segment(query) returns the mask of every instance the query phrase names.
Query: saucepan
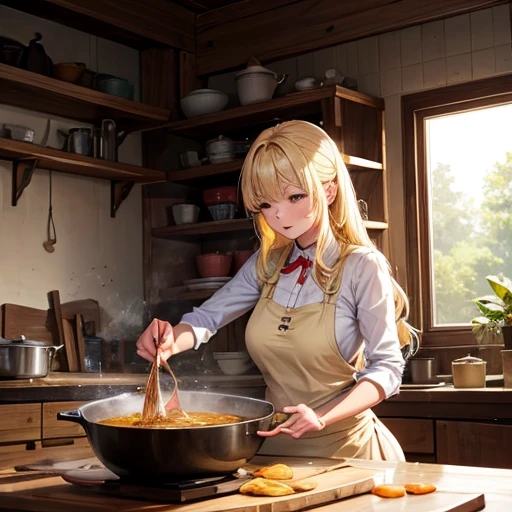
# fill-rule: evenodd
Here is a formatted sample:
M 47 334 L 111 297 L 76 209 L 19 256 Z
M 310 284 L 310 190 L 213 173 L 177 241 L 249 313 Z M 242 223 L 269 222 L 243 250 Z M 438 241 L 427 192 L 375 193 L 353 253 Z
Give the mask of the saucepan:
M 271 403 L 263 400 L 224 394 L 194 391 L 180 391 L 180 399 L 183 409 L 190 411 L 232 414 L 245 419 L 233 424 L 198 427 L 169 428 L 125 427 L 100 424 L 101 420 L 142 411 L 145 395 L 141 393 L 129 393 L 88 403 L 73 411 L 57 413 L 57 419 L 79 423 L 84 428 L 90 444 L 96 455 L 106 467 L 119 476 L 130 480 L 167 482 L 210 475 L 227 474 L 235 471 L 256 454 L 265 439 L 257 435 L 258 430 L 266 431 L 273 426 L 274 408 Z
M 58 346 L 50 345 L 40 341 L 27 340 L 23 334 L 19 339 L 9 340 L 0 337 L 0 378 L 18 379 L 39 378 L 46 377 L 50 371 L 53 359 L 57 351 L 63 347 L 63 345 Z

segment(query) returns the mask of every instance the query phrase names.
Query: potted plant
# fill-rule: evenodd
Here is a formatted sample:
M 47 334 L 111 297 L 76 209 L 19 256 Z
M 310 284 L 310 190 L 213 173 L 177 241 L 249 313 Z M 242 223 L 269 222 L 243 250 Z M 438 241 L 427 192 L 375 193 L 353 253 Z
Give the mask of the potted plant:
M 478 334 L 489 331 L 499 335 L 502 332 L 506 350 L 512 349 L 512 281 L 501 274 L 497 276 L 492 275 L 485 277 L 495 294 L 478 297 L 474 301 L 482 316 L 477 317 L 472 320 L 473 330 L 478 340 Z

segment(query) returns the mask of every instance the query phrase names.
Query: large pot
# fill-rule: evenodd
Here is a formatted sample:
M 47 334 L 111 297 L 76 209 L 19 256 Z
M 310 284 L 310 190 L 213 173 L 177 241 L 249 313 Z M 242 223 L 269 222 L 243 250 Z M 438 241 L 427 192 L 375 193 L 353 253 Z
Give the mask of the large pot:
M 8 340 L 0 338 L 0 378 L 13 378 L 17 379 L 30 378 L 40 378 L 45 377 L 49 374 L 54 355 L 64 345 L 58 346 L 52 346 L 40 341 L 27 340 L 22 335 L 20 339 Z
M 57 419 L 79 423 L 84 429 L 93 450 L 106 467 L 119 476 L 139 481 L 144 480 L 174 481 L 214 474 L 226 474 L 234 471 L 254 456 L 264 439 L 256 434 L 257 430 L 269 430 L 275 409 L 271 403 L 258 399 L 206 392 L 182 391 L 179 396 L 183 410 L 222 413 L 238 415 L 249 419 L 234 424 L 187 428 L 161 428 L 121 427 L 99 424 L 101 420 L 142 411 L 145 394 L 125 394 L 89 403 L 74 411 L 57 413 Z

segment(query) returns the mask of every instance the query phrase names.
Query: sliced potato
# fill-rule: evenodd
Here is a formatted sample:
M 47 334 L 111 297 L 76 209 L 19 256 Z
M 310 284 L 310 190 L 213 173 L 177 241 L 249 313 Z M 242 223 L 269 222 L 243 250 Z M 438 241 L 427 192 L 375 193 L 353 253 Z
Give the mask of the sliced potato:
M 410 484 L 405 484 L 405 489 L 407 493 L 412 494 L 418 495 L 427 494 L 436 491 L 436 487 L 432 484 L 418 483 L 412 483 Z
M 263 478 L 255 478 L 243 484 L 238 491 L 243 494 L 249 494 L 259 496 L 282 496 L 294 494 L 296 492 L 287 484 Z
M 406 491 L 404 485 L 382 484 L 383 485 L 378 485 L 372 489 L 371 493 L 378 496 L 385 498 L 397 498 L 405 496 Z
M 263 467 L 258 470 L 254 471 L 254 476 L 268 479 L 279 480 L 287 480 L 293 478 L 293 471 L 291 467 L 285 464 L 278 463 L 270 466 Z
M 314 480 L 305 478 L 307 479 L 295 480 L 287 482 L 286 481 L 286 485 L 288 485 L 296 492 L 304 492 L 308 491 L 313 490 L 317 487 L 318 483 Z

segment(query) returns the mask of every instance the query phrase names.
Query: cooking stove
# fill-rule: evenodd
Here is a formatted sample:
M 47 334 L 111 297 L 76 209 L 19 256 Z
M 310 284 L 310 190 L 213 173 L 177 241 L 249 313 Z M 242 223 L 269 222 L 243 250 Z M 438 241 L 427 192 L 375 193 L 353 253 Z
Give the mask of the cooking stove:
M 91 491 L 121 498 L 127 498 L 170 503 L 181 503 L 215 497 L 238 492 L 241 485 L 251 477 L 236 477 L 232 475 L 224 475 L 172 482 L 160 483 L 143 482 L 124 479 L 114 480 L 107 480 L 100 482 L 93 482 L 73 478 L 69 478 L 63 475 L 64 479 L 71 483 L 81 486 L 86 486 Z

